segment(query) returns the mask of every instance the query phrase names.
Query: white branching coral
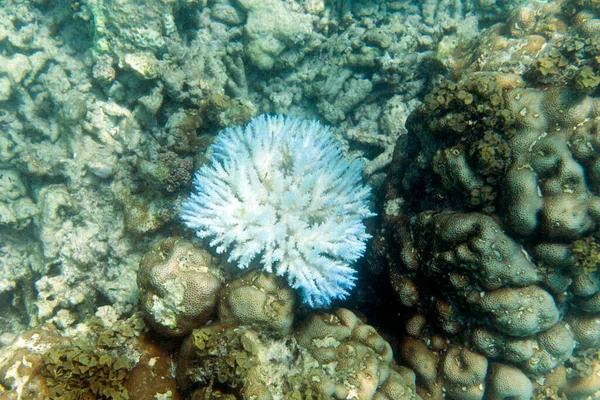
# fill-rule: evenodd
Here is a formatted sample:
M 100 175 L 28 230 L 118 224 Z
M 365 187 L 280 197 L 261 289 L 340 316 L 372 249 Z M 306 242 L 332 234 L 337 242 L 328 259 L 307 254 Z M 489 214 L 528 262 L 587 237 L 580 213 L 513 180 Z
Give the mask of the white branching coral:
M 356 271 L 350 265 L 363 255 L 368 238 L 363 219 L 374 215 L 368 206 L 371 189 L 362 180 L 363 163 L 358 160 L 351 161 L 342 155 L 340 147 L 328 128 L 315 121 L 307 121 L 289 117 L 262 115 L 253 119 L 245 129 L 239 127 L 228 129 L 218 135 L 210 150 L 212 154 L 210 162 L 202 166 L 194 178 L 195 191 L 183 204 L 183 219 L 188 227 L 196 230 L 199 237 L 208 238 L 218 253 L 229 252 L 229 261 L 235 261 L 242 270 L 259 262 L 265 270 L 285 277 L 293 288 L 300 290 L 305 303 L 313 307 L 329 305 L 332 299 L 344 299 L 354 284 Z

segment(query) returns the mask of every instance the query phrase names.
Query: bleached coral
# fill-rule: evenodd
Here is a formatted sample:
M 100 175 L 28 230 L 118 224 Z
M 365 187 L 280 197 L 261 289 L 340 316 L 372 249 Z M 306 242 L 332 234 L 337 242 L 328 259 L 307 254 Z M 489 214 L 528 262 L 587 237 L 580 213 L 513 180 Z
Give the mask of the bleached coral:
M 188 227 L 196 230 L 199 237 L 208 237 L 218 253 L 229 251 L 229 261 L 236 261 L 241 269 L 247 268 L 257 257 L 265 270 L 286 277 L 291 286 L 301 291 L 305 303 L 313 307 L 328 305 L 332 299 L 345 298 L 355 281 L 355 270 L 350 266 L 364 254 L 366 241 L 370 238 L 362 219 L 375 215 L 369 210 L 370 187 L 362 183 L 363 164 L 357 160 L 352 161 L 344 157 L 330 130 L 316 121 L 306 121 L 289 117 L 261 115 L 251 121 L 244 130 L 240 127 L 228 129 L 218 136 L 211 148 L 212 160 L 197 172 L 194 180 L 195 192 L 183 204 L 183 219 Z

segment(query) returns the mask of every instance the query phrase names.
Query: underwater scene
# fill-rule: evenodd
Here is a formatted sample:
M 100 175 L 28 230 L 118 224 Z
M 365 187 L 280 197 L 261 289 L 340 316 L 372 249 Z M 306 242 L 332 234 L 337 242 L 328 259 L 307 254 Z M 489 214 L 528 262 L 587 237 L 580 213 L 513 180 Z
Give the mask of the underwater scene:
M 0 400 L 70 399 L 201 400 L 600 400 L 600 0 L 0 0 Z

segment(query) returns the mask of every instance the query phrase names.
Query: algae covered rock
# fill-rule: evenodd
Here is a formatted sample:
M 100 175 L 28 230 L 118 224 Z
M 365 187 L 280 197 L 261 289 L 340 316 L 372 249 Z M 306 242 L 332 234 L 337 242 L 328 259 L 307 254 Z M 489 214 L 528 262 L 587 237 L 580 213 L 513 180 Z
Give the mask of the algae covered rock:
M 8 226 L 20 230 L 30 225 L 39 214 L 39 209 L 35 203 L 27 195 L 26 187 L 18 170 L 14 169 L 0 169 L 0 225 Z
M 170 393 L 170 399 L 176 400 L 180 398 L 175 383 L 169 371 L 173 368 L 171 357 L 166 347 L 143 332 L 144 326 L 141 316 L 137 314 L 125 319 L 118 316 L 112 307 L 105 306 L 98 309 L 95 316 L 89 317 L 74 330 L 60 331 L 50 324 L 41 325 L 21 334 L 10 343 L 0 349 L 0 390 L 2 398 L 11 399 L 102 399 L 149 399 Z

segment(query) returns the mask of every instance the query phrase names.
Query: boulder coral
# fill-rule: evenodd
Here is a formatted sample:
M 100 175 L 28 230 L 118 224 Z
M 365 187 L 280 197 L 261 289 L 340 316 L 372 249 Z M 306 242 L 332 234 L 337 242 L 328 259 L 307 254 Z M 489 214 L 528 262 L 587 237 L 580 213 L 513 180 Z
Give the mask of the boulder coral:
M 255 321 L 269 321 L 272 308 L 264 305 L 295 296 L 292 289 L 280 278 L 270 273 L 251 271 L 229 283 L 230 288 L 222 291 L 223 301 L 229 304 L 236 303 L 237 319 L 231 317 L 231 312 L 221 308 L 215 323 L 194 330 L 184 341 L 179 354 L 177 381 L 183 394 L 193 394 L 193 398 L 282 399 L 408 399 L 420 399 L 415 390 L 413 371 L 395 364 L 390 344 L 380 336 L 374 328 L 364 323 L 348 309 L 336 309 L 311 314 L 294 329 L 288 323 L 264 324 Z M 292 307 L 279 308 L 281 321 L 293 322 L 296 316 Z M 237 301 L 244 292 L 244 301 Z M 264 294 L 261 288 L 267 288 Z
M 183 336 L 189 334 L 193 329 L 202 325 L 208 321 L 216 309 L 219 291 L 222 286 L 223 279 L 218 260 L 207 251 L 182 238 L 170 237 L 155 243 L 144 256 L 140 263 L 137 278 L 140 300 L 140 308 L 149 324 L 158 332 L 166 336 Z
M 458 46 L 451 51 L 452 57 L 441 57 L 447 73 L 435 79 L 421 106 L 407 120 L 408 135 L 398 139 L 386 185 L 387 195 L 382 233 L 376 240 L 381 258 L 389 267 L 390 280 L 403 310 L 400 352 L 401 360 L 416 371 L 419 394 L 433 398 L 471 399 L 592 398 L 600 388 L 600 383 L 594 376 L 597 360 L 600 293 L 597 251 L 600 214 L 599 137 L 600 105 L 594 77 L 583 67 L 594 64 L 598 38 L 593 28 L 599 19 L 598 11 L 590 6 L 583 15 L 572 6 L 577 2 L 567 1 L 563 4 L 538 2 L 517 8 L 506 23 L 493 26 L 472 43 Z

